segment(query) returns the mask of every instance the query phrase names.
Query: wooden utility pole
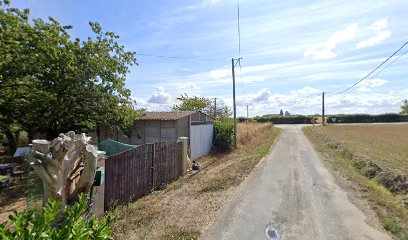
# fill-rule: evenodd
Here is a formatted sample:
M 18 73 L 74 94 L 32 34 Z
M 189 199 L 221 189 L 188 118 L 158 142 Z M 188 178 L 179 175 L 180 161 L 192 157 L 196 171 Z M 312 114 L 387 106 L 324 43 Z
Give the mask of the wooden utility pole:
M 237 147 L 237 128 L 236 111 L 236 102 L 235 85 L 235 60 L 236 59 L 232 58 L 232 68 L 233 86 L 233 102 L 234 120 L 234 147 Z M 240 60 L 243 58 L 238 58 L 237 61 L 237 63 L 240 63 Z
M 215 105 L 214 106 L 214 110 L 215 108 L 214 113 L 214 119 L 217 119 L 217 98 L 214 98 Z
M 322 124 L 324 127 L 325 123 L 325 92 L 322 92 Z
M 246 106 L 247 108 L 247 123 L 249 120 L 249 116 L 248 105 Z
M 234 146 L 236 149 L 237 145 L 237 140 L 236 142 L 237 136 L 237 131 L 236 114 L 236 104 L 235 87 L 235 67 L 234 58 L 232 58 L 232 68 L 233 86 L 233 100 L 234 122 Z M 239 62 L 239 59 L 238 60 Z

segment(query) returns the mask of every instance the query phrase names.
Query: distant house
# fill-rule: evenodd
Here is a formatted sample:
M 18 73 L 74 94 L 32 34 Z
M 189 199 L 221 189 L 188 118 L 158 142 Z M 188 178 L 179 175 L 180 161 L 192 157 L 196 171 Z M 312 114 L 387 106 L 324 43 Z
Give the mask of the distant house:
M 188 137 L 190 145 L 189 144 L 192 160 L 206 155 L 210 152 L 213 134 L 213 127 L 214 119 L 211 117 L 201 112 L 187 111 L 183 111 L 181 112 L 148 112 L 143 116 L 137 119 L 133 125 L 126 134 L 100 126 L 97 130 L 97 134 L 99 141 L 109 138 L 121 142 L 129 144 L 138 145 L 164 141 L 174 141 L 179 137 Z

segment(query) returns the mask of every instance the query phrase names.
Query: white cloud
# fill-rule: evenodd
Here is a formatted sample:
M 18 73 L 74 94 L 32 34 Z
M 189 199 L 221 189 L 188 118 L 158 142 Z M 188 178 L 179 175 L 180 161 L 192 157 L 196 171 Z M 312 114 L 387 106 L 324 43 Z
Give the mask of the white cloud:
M 296 90 L 291 91 L 292 94 L 296 94 L 300 95 L 309 94 L 319 93 L 322 92 L 318 89 L 310 87 L 306 87 Z
M 158 104 L 166 104 L 170 103 L 170 94 L 166 93 L 163 87 L 158 87 L 157 90 L 157 92 L 152 95 L 148 100 L 147 102 L 149 103 Z
M 388 81 L 383 79 L 379 79 L 377 78 L 375 79 L 366 79 L 360 82 L 357 86 L 357 90 L 361 92 L 368 92 L 372 90 L 372 88 L 381 86 L 387 83 L 388 83 Z
M 336 57 L 334 50 L 338 44 L 346 43 L 352 40 L 356 37 L 358 26 L 355 22 L 343 30 L 336 32 L 332 33 L 328 39 L 324 42 L 317 43 L 311 46 L 304 51 L 304 56 L 314 59 L 330 59 Z
M 262 76 L 246 76 L 244 75 L 242 79 L 244 83 L 248 84 L 252 83 L 263 82 L 265 81 L 265 78 Z
M 185 6 L 178 11 L 190 11 L 199 10 L 206 7 L 210 7 L 218 5 L 218 4 L 230 2 L 231 3 L 235 3 L 234 1 L 230 0 L 204 0 L 201 2 L 196 4 Z
M 378 44 L 391 37 L 391 32 L 388 28 L 388 22 L 386 18 L 383 18 L 376 21 L 368 27 L 368 30 L 374 32 L 374 36 L 370 37 L 369 39 L 360 41 L 356 44 L 355 49 L 360 49 L 377 45 Z
M 180 87 L 183 89 L 195 90 L 199 90 L 200 89 L 197 84 L 195 84 L 190 82 L 186 84 L 184 84 Z
M 264 88 L 257 92 L 248 94 L 242 97 L 238 100 L 241 104 L 245 105 L 249 103 L 258 103 L 265 102 L 269 101 L 269 100 L 272 95 L 271 90 L 268 88 Z
M 231 75 L 231 69 L 225 68 L 221 69 L 217 69 L 213 70 L 210 71 L 210 76 L 215 79 L 217 79 L 229 76 Z

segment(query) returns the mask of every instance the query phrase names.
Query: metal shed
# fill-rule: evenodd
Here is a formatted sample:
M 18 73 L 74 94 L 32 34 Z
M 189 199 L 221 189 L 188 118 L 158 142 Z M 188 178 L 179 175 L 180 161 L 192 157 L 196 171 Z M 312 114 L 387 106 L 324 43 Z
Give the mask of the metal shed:
M 125 143 L 136 145 L 167 141 L 174 141 L 180 137 L 189 137 L 189 141 L 190 155 L 193 160 L 206 155 L 210 152 L 213 134 L 213 127 L 214 119 L 206 114 L 201 112 L 187 111 L 182 111 L 180 112 L 146 112 L 145 115 L 137 119 L 127 134 L 124 134 L 110 129 L 106 127 L 98 127 L 97 132 L 99 141 L 109 138 Z

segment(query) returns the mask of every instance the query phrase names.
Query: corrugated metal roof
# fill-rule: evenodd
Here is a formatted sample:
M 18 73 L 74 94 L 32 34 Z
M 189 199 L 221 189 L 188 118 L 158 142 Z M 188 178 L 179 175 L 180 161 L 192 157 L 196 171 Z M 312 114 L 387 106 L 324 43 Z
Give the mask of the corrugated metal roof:
M 191 111 L 181 111 L 179 112 L 149 112 L 143 113 L 145 114 L 136 120 L 176 120 L 193 114 L 197 112 Z

